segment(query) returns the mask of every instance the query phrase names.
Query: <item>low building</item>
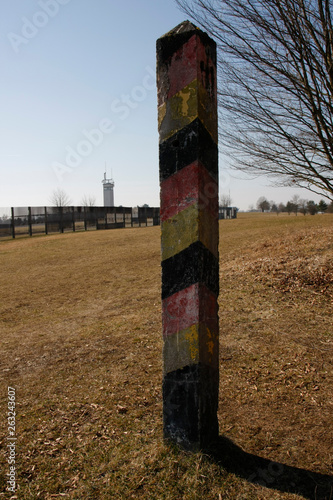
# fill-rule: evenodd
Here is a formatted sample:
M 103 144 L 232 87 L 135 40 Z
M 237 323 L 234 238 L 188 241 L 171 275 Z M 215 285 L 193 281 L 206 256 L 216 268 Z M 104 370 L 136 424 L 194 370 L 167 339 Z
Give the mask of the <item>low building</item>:
M 219 206 L 219 219 L 233 219 L 237 218 L 237 214 L 238 210 L 237 207 L 229 207 Z

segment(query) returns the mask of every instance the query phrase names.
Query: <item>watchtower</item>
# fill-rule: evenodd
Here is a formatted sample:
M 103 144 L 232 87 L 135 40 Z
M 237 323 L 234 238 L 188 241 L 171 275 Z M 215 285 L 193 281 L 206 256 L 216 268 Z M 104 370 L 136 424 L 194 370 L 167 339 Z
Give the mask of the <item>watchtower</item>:
M 102 180 L 103 186 L 103 194 L 104 206 L 107 207 L 113 207 L 114 205 L 114 181 L 111 177 L 111 179 L 107 179 L 106 176 L 106 171 L 104 174 L 104 179 Z

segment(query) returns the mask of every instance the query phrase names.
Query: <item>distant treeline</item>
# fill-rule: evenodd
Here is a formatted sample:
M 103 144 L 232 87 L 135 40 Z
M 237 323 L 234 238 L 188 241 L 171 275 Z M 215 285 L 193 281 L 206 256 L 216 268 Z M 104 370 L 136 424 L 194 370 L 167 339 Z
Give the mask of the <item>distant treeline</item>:
M 268 201 L 265 197 L 260 197 L 257 202 L 257 209 L 263 212 L 274 212 L 278 214 L 281 212 L 285 212 L 289 214 L 293 213 L 297 216 L 299 212 L 304 215 L 308 214 L 313 215 L 319 213 L 333 213 L 333 201 L 329 204 L 322 199 L 317 203 L 312 200 L 302 199 L 298 195 L 294 195 L 292 199 L 285 204 L 281 203 L 278 204 L 272 201 Z

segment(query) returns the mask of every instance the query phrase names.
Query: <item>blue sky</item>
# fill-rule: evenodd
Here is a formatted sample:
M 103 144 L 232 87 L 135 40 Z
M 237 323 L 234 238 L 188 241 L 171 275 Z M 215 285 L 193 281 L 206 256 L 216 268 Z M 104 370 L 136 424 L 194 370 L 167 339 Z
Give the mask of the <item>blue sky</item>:
M 97 205 L 102 205 L 102 180 L 106 163 L 108 178 L 112 173 L 115 183 L 115 204 L 126 206 L 142 205 L 159 206 L 157 109 L 155 81 L 156 56 L 155 51 L 156 39 L 186 18 L 172 0 L 12 0 L 2 3 L 0 25 L 0 53 L 2 64 L 0 103 L 0 207 L 15 206 L 49 206 L 53 190 L 63 188 L 74 205 L 79 205 L 85 195 L 95 198 Z M 245 210 L 263 194 L 270 200 L 286 202 L 296 193 L 307 199 L 318 199 L 306 191 L 270 188 L 265 180 L 242 180 L 241 176 L 229 171 L 221 155 L 220 166 L 220 191 L 230 194 L 234 205 Z

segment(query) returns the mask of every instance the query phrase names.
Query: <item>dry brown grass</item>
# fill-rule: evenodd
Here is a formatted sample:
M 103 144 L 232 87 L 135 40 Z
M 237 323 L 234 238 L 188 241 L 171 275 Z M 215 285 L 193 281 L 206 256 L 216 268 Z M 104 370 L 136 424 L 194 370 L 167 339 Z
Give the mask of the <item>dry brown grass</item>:
M 221 350 L 219 422 L 222 439 L 211 453 L 187 454 L 162 441 L 160 286 L 160 252 L 159 227 L 34 237 L 0 243 L 0 331 L 2 388 L 1 392 L 0 437 L 1 454 L 0 497 L 11 498 L 6 489 L 6 398 L 8 385 L 16 388 L 18 405 L 17 432 L 18 498 L 121 499 L 135 498 L 176 500 L 183 499 L 329 499 L 333 462 L 332 441 L 333 387 L 332 362 L 333 346 L 332 301 L 333 216 L 298 217 L 241 214 L 238 220 L 221 222 L 221 291 L 220 296 Z

